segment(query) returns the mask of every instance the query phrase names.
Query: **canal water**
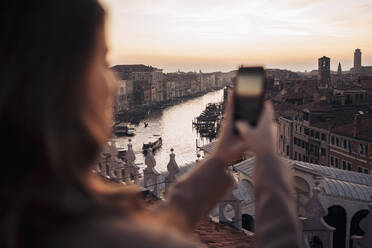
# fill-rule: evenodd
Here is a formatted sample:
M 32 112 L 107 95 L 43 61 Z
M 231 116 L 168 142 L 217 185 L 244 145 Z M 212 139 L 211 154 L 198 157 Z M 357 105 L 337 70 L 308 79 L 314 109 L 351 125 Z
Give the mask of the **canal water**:
M 205 108 L 208 103 L 214 103 L 222 101 L 223 97 L 223 90 L 219 90 L 207 94 L 178 104 L 164 109 L 159 112 L 151 114 L 148 118 L 143 121 L 141 121 L 139 125 L 135 127 L 136 131 L 135 130 L 136 135 L 132 137 L 124 137 L 116 138 L 115 140 L 117 144 L 126 148 L 129 140 L 131 138 L 136 158 L 136 163 L 142 163 L 138 166 L 141 168 L 145 168 L 144 161 L 145 158 L 142 152 L 142 146 L 152 135 L 160 135 L 163 140 L 163 144 L 161 148 L 155 152 L 156 168 L 159 171 L 165 171 L 169 160 L 170 149 L 173 148 L 176 155 L 176 161 L 179 166 L 195 161 L 197 159 L 196 140 L 198 140 L 198 146 L 209 143 L 208 139 L 202 138 L 198 135 L 195 129 L 193 129 L 192 124 L 193 119 L 199 115 Z M 145 127 L 144 122 L 148 122 L 148 127 Z

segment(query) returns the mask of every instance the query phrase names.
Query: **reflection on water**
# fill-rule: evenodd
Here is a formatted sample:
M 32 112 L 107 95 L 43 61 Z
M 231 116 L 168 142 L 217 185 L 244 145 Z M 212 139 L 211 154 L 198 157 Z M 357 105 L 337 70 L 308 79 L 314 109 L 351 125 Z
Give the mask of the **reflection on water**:
M 136 135 L 133 137 L 123 137 L 115 139 L 120 146 L 127 147 L 128 140 L 132 138 L 133 147 L 136 157 L 136 163 L 143 163 L 144 163 L 144 155 L 142 153 L 142 146 L 152 135 L 157 134 L 161 135 L 163 142 L 162 146 L 155 154 L 155 158 L 157 163 L 156 168 L 159 171 L 165 171 L 169 160 L 170 149 L 174 148 L 178 165 L 182 165 L 196 160 L 196 139 L 198 139 L 198 144 L 208 143 L 208 140 L 199 137 L 195 130 L 192 127 L 192 120 L 202 112 L 207 104 L 222 101 L 223 95 L 223 90 L 209 93 L 203 96 L 167 108 L 160 112 L 152 114 L 149 118 L 141 122 L 136 128 Z M 145 128 L 144 121 L 149 124 L 147 128 Z M 141 168 L 146 166 L 143 164 Z

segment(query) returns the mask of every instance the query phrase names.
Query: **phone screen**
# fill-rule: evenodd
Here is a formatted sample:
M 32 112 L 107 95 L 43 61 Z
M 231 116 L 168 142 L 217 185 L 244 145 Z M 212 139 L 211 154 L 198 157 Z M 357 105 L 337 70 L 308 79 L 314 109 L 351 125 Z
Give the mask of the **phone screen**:
M 263 68 L 258 67 L 256 68 L 248 68 L 239 68 L 235 89 L 235 119 L 248 121 L 252 126 L 256 125 L 262 110 L 263 99 L 265 82 L 264 72 Z
M 241 73 L 241 75 L 239 75 L 237 79 L 238 81 L 236 87 L 236 94 L 243 97 L 254 97 L 259 96 L 262 94 L 263 88 L 263 75 L 259 73 Z

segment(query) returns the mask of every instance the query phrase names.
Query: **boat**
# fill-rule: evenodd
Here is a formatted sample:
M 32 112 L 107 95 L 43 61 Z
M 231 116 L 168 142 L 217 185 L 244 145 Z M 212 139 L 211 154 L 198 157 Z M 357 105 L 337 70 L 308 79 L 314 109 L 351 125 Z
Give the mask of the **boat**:
M 162 138 L 158 136 L 161 136 L 159 135 L 155 135 L 149 139 L 146 143 L 144 143 L 142 148 L 145 153 L 150 147 L 153 151 L 154 151 L 158 149 L 162 146 Z
M 135 128 L 129 126 L 127 130 L 127 134 L 125 135 L 130 136 L 134 136 L 135 134 Z
M 135 134 L 135 129 L 127 123 L 120 123 L 114 126 L 114 132 L 116 136 L 134 136 Z
M 114 126 L 114 132 L 116 136 L 125 136 L 127 134 L 128 128 L 128 123 L 119 123 Z

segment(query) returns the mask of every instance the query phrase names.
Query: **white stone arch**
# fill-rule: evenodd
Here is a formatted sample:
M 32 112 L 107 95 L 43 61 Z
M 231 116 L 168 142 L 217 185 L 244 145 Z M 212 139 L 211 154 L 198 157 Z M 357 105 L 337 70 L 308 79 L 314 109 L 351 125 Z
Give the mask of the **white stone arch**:
M 238 181 L 236 189 L 233 190 L 233 193 L 236 198 L 242 201 L 241 206 L 241 213 L 244 214 L 248 214 L 252 216 L 253 217 L 255 216 L 254 209 L 254 186 L 253 181 L 247 178 L 245 178 Z
M 306 217 L 306 206 L 311 196 L 311 187 L 307 180 L 300 176 L 296 175 L 294 177 L 294 182 L 296 198 L 297 211 L 299 216 Z

